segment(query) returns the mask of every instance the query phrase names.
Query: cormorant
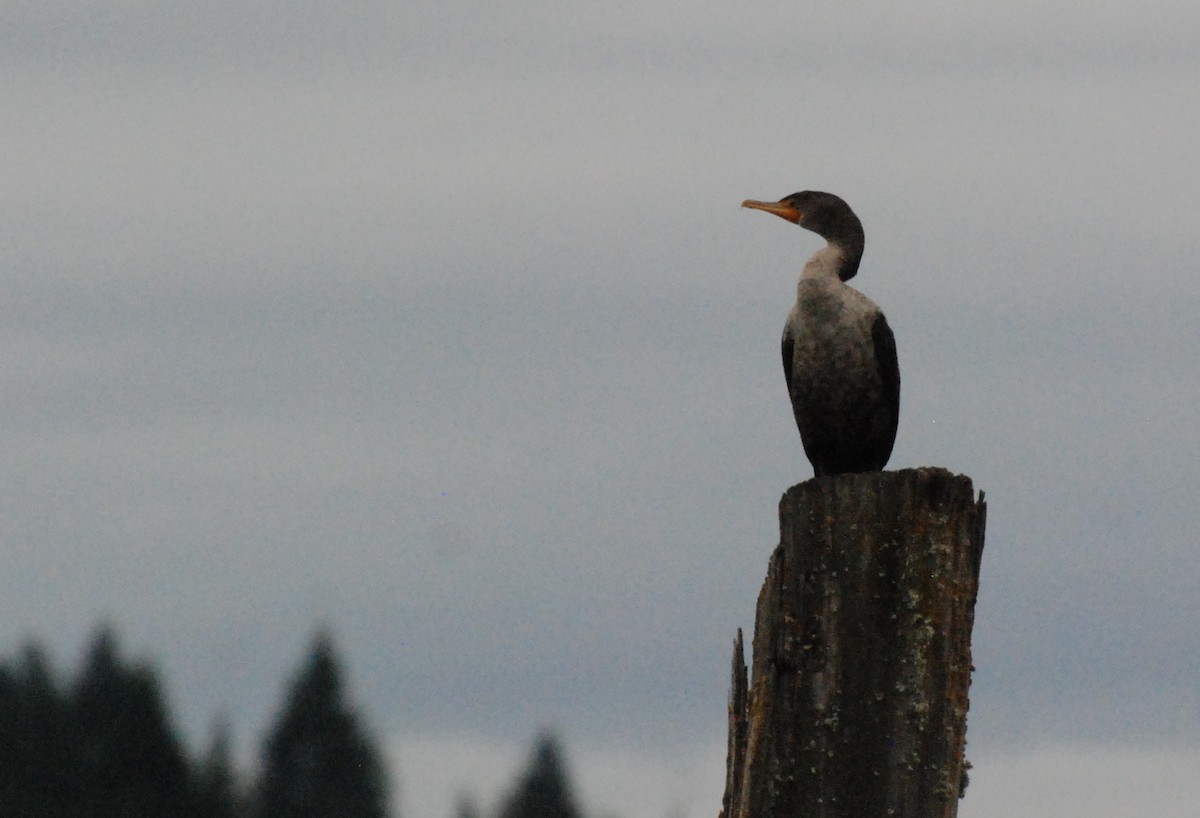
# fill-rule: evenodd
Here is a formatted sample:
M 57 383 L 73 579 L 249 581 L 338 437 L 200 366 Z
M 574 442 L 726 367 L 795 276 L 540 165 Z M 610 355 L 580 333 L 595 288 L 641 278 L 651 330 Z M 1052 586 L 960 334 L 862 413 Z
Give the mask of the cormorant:
M 857 273 L 866 240 L 860 220 L 842 198 L 826 192 L 802 191 L 773 202 L 746 200 L 742 206 L 772 213 L 822 236 L 829 244 L 809 257 L 798 282 L 796 303 L 788 317 L 782 338 L 782 358 L 787 385 L 804 450 L 817 476 L 883 470 L 891 454 L 898 424 L 900 377 L 894 336 L 880 308 L 862 293 L 845 283 Z

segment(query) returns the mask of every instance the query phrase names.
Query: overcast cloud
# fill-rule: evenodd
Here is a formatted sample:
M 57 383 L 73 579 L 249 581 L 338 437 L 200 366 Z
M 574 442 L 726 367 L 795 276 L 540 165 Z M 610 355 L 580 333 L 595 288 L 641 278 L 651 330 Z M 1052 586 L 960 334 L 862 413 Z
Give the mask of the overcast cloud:
M 1095 797 L 1102 786 L 1146 787 L 1146 770 L 1194 770 L 1200 750 L 1200 578 L 1199 281 L 1200 7 L 1179 3 L 829 3 L 457 4 L 406 2 L 168 4 L 94 1 L 6 4 L 0 14 L 2 347 L 0 644 L 9 654 L 34 635 L 68 668 L 98 621 L 112 621 L 130 650 L 160 662 L 172 706 L 195 744 L 216 718 L 230 718 L 249 752 L 316 626 L 333 629 L 367 720 L 396 749 L 406 818 L 450 814 L 452 791 L 467 782 L 487 804 L 541 725 L 558 729 L 591 804 L 626 818 L 713 815 L 721 795 L 727 656 L 736 627 L 750 627 L 784 489 L 809 476 L 778 368 L 778 337 L 814 236 L 737 207 L 741 200 L 823 188 L 846 197 L 865 223 L 868 247 L 856 284 L 884 308 L 897 335 L 904 386 L 894 468 L 936 464 L 970 475 L 989 498 L 989 524 L 976 626 L 969 753 L 976 764 L 963 817 L 1181 815 L 1200 798 L 1192 775 L 1131 801 Z M 1062 773 L 1038 803 L 1019 801 L 1048 769 Z M 462 758 L 462 778 L 438 777 L 438 759 Z

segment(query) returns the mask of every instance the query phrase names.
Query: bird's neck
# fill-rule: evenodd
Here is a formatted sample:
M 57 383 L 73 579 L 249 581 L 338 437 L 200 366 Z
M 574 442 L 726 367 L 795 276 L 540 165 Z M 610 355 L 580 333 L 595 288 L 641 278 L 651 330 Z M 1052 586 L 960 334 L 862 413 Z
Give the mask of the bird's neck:
M 833 280 L 847 281 L 856 274 L 864 248 L 862 240 L 829 240 L 828 245 L 812 255 L 806 263 L 800 279 Z

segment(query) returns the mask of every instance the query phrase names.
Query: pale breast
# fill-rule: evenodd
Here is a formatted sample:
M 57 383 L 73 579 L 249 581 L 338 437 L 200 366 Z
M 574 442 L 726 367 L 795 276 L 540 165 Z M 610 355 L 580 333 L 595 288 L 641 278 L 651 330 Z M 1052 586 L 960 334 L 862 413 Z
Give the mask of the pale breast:
M 833 377 L 839 372 L 875 370 L 876 366 L 871 330 L 879 309 L 871 300 L 853 288 L 837 280 L 819 279 L 804 279 L 799 283 L 797 301 L 787 321 L 794 344 L 794 360 L 798 368 L 815 376 Z

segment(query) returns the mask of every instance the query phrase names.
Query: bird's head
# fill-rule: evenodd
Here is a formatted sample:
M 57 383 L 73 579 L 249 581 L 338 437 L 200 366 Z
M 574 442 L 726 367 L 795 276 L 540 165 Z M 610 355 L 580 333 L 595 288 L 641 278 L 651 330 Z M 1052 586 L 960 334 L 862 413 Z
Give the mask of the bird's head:
M 771 213 L 818 234 L 830 241 L 849 233 L 862 231 L 861 223 L 846 202 L 834 194 L 816 191 L 803 191 L 789 195 L 776 202 L 747 200 L 742 203 L 743 207 L 762 210 Z
M 745 200 L 741 206 L 771 213 L 820 235 L 830 243 L 840 246 L 847 254 L 847 266 L 840 276 L 843 281 L 854 276 L 864 244 L 864 234 L 861 222 L 845 201 L 834 194 L 816 191 L 802 191 L 787 196 L 776 202 Z

